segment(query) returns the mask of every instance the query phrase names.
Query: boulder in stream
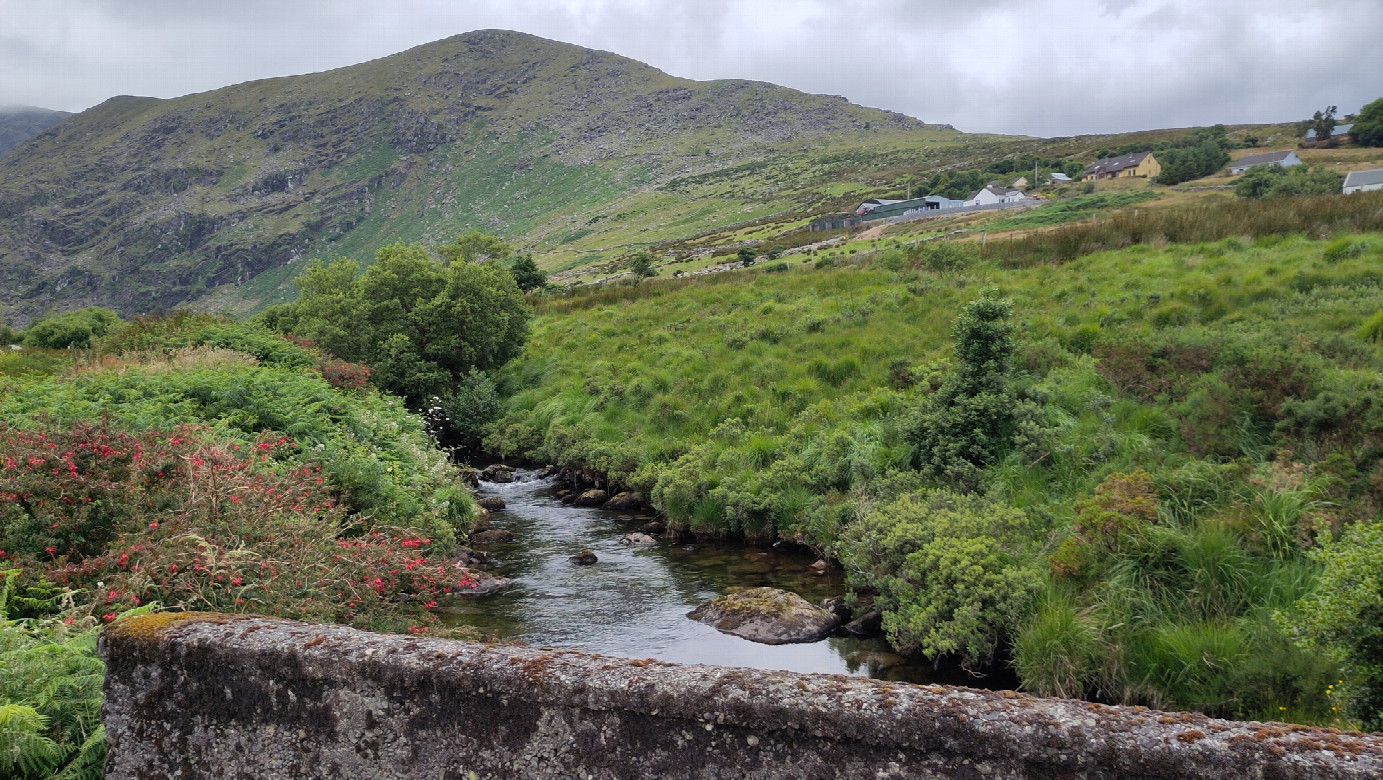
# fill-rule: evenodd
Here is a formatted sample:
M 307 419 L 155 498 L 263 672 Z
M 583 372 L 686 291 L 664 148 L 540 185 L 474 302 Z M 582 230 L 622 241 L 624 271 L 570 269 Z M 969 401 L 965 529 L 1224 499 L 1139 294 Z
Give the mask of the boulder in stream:
M 606 503 L 607 499 L 607 495 L 606 491 L 598 489 L 591 489 L 582 493 L 575 499 L 574 503 L 576 506 L 587 507 L 600 506 Z
M 468 568 L 474 566 L 487 565 L 492 562 L 491 556 L 487 553 L 479 551 L 466 547 L 461 547 L 457 551 L 456 565 L 463 568 Z
M 770 587 L 758 587 L 735 592 L 704 603 L 688 614 L 690 618 L 712 626 L 722 632 L 760 643 L 773 645 L 793 643 L 815 642 L 830 635 L 839 624 L 839 619 L 832 613 L 811 604 L 797 594 Z
M 590 550 L 583 550 L 576 555 L 569 557 L 568 561 L 574 564 L 583 566 L 592 565 L 598 562 L 598 558 L 594 552 Z
M 511 585 L 513 580 L 481 571 L 474 571 L 467 569 L 462 569 L 461 575 L 456 583 L 449 588 L 449 593 L 456 596 L 471 597 L 479 597 L 488 595 Z
M 654 520 L 646 523 L 639 529 L 641 533 L 652 535 L 662 534 L 666 532 L 667 528 L 665 522 Z
M 643 503 L 641 495 L 636 492 L 631 492 L 625 491 L 617 494 L 605 503 L 604 508 L 611 510 L 631 510 L 640 508 Z
M 506 505 L 502 497 L 496 496 L 488 496 L 477 499 L 477 504 L 481 507 L 489 511 L 496 511 L 503 510 Z
M 620 543 L 626 545 L 639 547 L 652 546 L 656 546 L 658 543 L 657 539 L 647 534 L 637 533 L 631 533 L 621 538 Z
M 871 609 L 856 619 L 843 626 L 844 631 L 851 635 L 862 638 L 866 638 L 882 634 L 882 613 L 876 609 Z
M 514 541 L 514 533 L 505 529 L 491 529 L 472 535 L 469 541 L 473 544 L 482 545 L 487 545 L 505 543 Z
M 480 472 L 480 479 L 486 481 L 497 483 L 509 483 L 513 481 L 513 468 L 504 464 L 493 464 Z

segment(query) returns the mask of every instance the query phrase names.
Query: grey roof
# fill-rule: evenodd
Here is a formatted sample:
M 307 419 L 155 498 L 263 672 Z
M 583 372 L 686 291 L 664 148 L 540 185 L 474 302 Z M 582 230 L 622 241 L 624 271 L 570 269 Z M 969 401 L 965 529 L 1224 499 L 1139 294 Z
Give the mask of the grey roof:
M 1067 182 L 1071 181 L 1070 177 L 1064 173 L 1058 172 L 1054 172 L 1049 174 L 1050 178 L 1055 181 L 1063 181 Z
M 1344 183 L 1344 187 L 1359 186 L 1366 186 L 1378 184 L 1383 184 L 1383 169 L 1368 170 L 1349 172 Z
M 1146 158 L 1151 155 L 1151 152 L 1140 152 L 1117 157 L 1100 159 L 1085 168 L 1085 175 L 1098 172 L 1117 172 L 1129 168 L 1137 167 Z
M 1230 162 L 1229 168 L 1236 168 L 1281 162 L 1289 156 L 1295 154 L 1293 150 L 1287 151 L 1273 152 L 1247 156 L 1238 160 Z
M 1352 130 L 1353 123 L 1337 125 L 1332 129 L 1331 137 L 1337 137 L 1347 134 Z M 1310 141 L 1315 140 L 1317 135 L 1315 129 L 1309 129 L 1305 136 L 1305 140 Z

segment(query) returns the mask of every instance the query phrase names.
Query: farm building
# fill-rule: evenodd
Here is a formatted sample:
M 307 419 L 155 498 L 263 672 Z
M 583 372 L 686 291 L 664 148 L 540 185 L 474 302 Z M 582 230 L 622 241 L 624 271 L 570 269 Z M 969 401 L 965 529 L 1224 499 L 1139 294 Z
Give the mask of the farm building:
M 899 200 L 881 199 L 869 199 L 860 204 L 856 209 L 855 214 L 862 215 L 868 214 L 881 207 L 885 207 L 893 205 L 904 201 Z
M 1152 178 L 1160 174 L 1161 166 L 1151 152 L 1140 152 L 1117 157 L 1100 159 L 1088 166 L 1082 176 L 1082 181 L 1090 181 L 1128 177 L 1139 177 Z
M 1343 193 L 1348 194 L 1359 192 L 1383 190 L 1383 169 L 1372 169 L 1374 170 L 1356 171 L 1348 173 L 1343 185 Z
M 858 226 L 863 220 L 860 215 L 843 213 L 824 216 L 811 222 L 808 229 L 812 232 L 823 232 L 848 228 Z
M 1072 179 L 1067 174 L 1060 172 L 1053 172 L 1048 174 L 1049 181 L 1054 184 L 1062 184 L 1071 183 Z
M 1236 175 L 1242 173 L 1250 168 L 1261 165 L 1277 165 L 1284 168 L 1302 164 L 1294 150 L 1285 152 L 1273 152 L 1247 156 L 1231 163 L 1228 170 L 1230 174 Z

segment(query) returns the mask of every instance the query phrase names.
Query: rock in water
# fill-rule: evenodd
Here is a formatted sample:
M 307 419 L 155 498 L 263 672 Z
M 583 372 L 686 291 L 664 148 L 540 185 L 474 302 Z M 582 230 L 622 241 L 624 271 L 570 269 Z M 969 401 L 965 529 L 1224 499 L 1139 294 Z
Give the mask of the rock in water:
M 471 544 L 486 545 L 512 542 L 515 538 L 513 532 L 503 529 L 492 529 L 475 534 L 471 536 L 470 540 Z
M 488 565 L 492 560 L 489 554 L 466 547 L 462 547 L 457 550 L 456 556 L 456 564 L 461 567 L 465 568 L 476 566 Z
M 576 506 L 587 507 L 603 505 L 607 499 L 607 495 L 606 491 L 597 489 L 592 489 L 581 493 L 579 497 L 574 502 Z
M 482 571 L 463 570 L 463 575 L 459 581 L 448 589 L 451 595 L 470 597 L 476 597 L 488 595 L 512 584 L 512 580 Z
M 637 509 L 642 506 L 642 498 L 639 493 L 626 491 L 617 494 L 605 503 L 604 508 L 612 510 L 630 510 Z
M 846 632 L 857 637 L 866 638 L 882 634 L 882 616 L 879 610 L 875 609 L 867 612 L 857 619 L 848 623 L 843 627 Z
M 597 563 L 598 559 L 595 553 L 590 550 L 584 550 L 574 556 L 570 556 L 568 560 L 573 564 L 585 566 Z
M 506 505 L 503 499 L 497 496 L 487 496 L 477 500 L 477 504 L 481 507 L 489 511 L 496 511 L 503 510 Z
M 644 524 L 639 530 L 645 534 L 662 534 L 666 532 L 666 524 L 661 521 L 654 520 Z
M 653 537 L 643 533 L 632 533 L 625 536 L 620 540 L 621 544 L 632 546 L 656 546 L 659 542 Z
M 688 617 L 715 627 L 719 631 L 753 641 L 771 645 L 817 641 L 830 635 L 840 622 L 834 614 L 811 604 L 796 594 L 774 588 L 760 587 L 738 591 L 705 603 L 688 613 Z
M 513 481 L 513 468 L 504 464 L 493 464 L 480 472 L 478 477 L 482 480 L 497 483 L 508 483 Z

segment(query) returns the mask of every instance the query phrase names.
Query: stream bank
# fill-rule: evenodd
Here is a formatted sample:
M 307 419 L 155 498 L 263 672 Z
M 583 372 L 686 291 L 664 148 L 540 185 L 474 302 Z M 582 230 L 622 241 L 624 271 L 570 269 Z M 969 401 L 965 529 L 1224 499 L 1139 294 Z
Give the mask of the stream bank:
M 440 612 L 445 624 L 470 626 L 483 633 L 532 645 L 673 662 L 854 675 L 909 682 L 1012 689 L 1017 681 L 1003 670 L 978 678 L 953 665 L 936 668 L 898 656 L 882 638 L 831 637 L 815 643 L 766 645 L 731 636 L 686 617 L 696 606 L 738 588 L 773 587 L 796 593 L 813 603 L 845 594 L 844 578 L 837 569 L 818 574 L 812 567 L 816 558 L 800 551 L 748 547 L 728 542 L 674 543 L 662 537 L 655 546 L 630 546 L 620 540 L 654 518 L 652 514 L 563 505 L 557 496 L 555 479 L 519 468 L 508 483 L 480 482 L 480 497 L 501 497 L 505 508 L 491 511 L 490 528 L 512 532 L 514 540 L 481 547 L 495 559 L 488 571 L 514 581 L 508 588 L 480 599 L 451 599 Z M 596 563 L 582 566 L 569 559 L 587 550 L 595 555 Z

